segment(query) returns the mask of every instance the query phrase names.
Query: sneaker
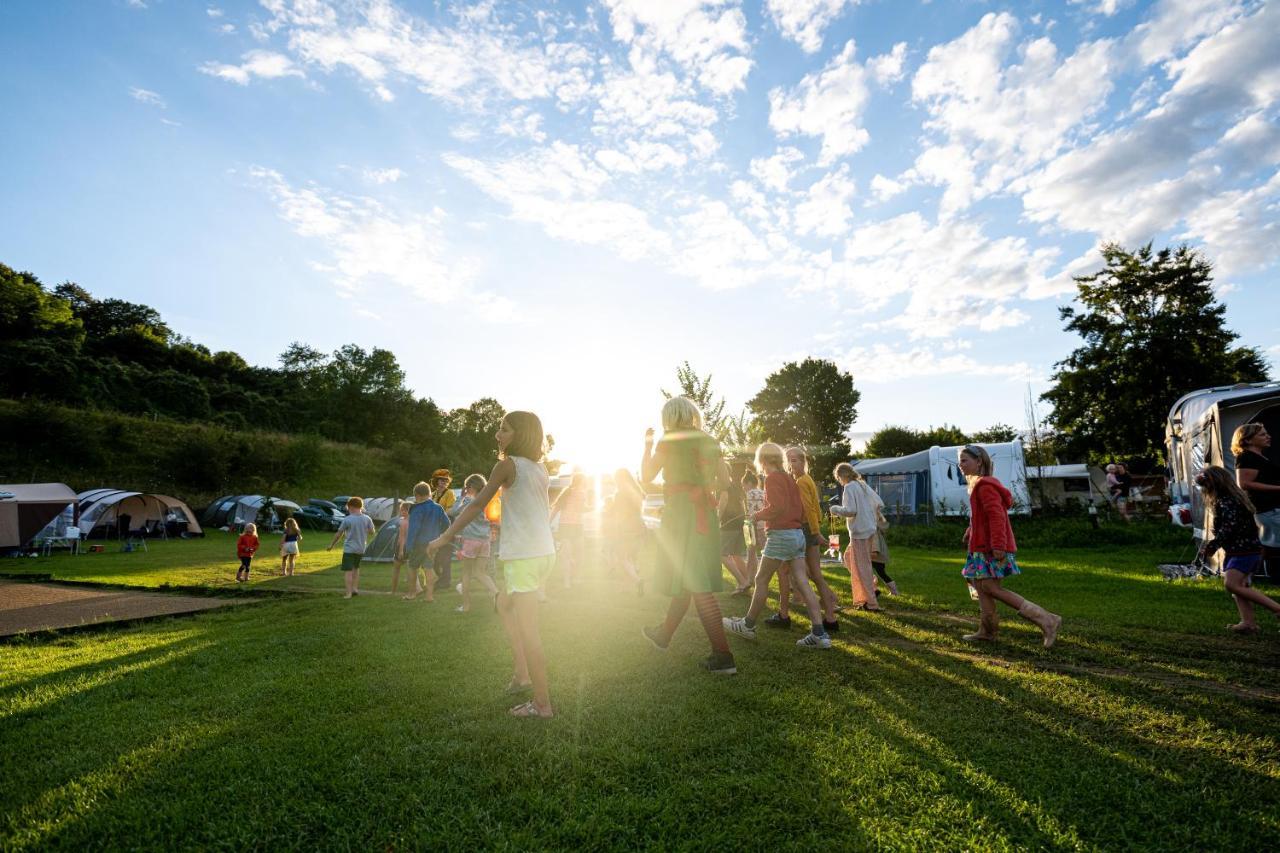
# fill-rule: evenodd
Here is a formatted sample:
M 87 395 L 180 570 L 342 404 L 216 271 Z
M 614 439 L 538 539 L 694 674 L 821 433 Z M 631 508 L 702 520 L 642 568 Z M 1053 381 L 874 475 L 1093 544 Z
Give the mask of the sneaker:
M 701 667 L 712 674 L 723 675 L 733 675 L 737 673 L 736 665 L 732 654 L 713 653 L 700 663 Z
M 669 645 L 670 639 L 663 641 L 660 628 L 646 626 L 641 628 L 643 636 L 657 649 L 661 651 L 666 651 Z
M 765 625 L 770 627 L 782 629 L 789 629 L 791 625 L 791 619 L 780 614 L 776 613 L 763 620 Z
M 460 596 L 462 593 L 462 585 L 463 584 L 459 583 L 455 585 L 455 589 L 456 591 Z
M 796 646 L 806 648 L 832 649 L 832 643 L 829 636 L 818 636 L 810 633 L 796 642 Z
M 725 631 L 742 637 L 747 639 L 754 640 L 758 637 L 755 629 L 747 626 L 745 618 L 741 617 L 723 617 L 722 624 Z
M 829 622 L 823 619 L 822 625 L 827 634 L 835 633 L 839 632 L 839 621 L 833 621 Z

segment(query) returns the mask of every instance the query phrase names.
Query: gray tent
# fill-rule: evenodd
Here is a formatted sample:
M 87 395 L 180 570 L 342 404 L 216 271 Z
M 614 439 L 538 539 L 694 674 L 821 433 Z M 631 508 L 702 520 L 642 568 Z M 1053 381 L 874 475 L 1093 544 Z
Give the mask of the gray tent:
M 393 562 L 395 555 L 396 542 L 401 522 L 400 516 L 394 516 L 380 527 L 366 549 L 363 561 L 368 562 Z
M 0 549 L 13 549 L 25 547 L 49 522 L 53 520 L 66 508 L 75 506 L 77 500 L 76 493 L 63 483 L 38 483 L 34 484 L 0 484 Z

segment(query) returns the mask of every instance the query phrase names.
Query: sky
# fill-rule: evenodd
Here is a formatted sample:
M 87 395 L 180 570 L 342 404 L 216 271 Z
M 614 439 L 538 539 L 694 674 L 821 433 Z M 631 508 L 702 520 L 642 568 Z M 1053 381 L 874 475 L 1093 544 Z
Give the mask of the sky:
M 592 467 L 633 461 L 681 362 L 688 360 L 738 412 L 781 364 L 815 355 L 849 370 L 861 395 L 855 435 L 890 425 L 1026 426 L 1025 399 L 1046 389 L 1055 364 L 1077 344 L 1057 315 L 1074 293 L 1072 277 L 1099 269 L 1098 246 L 1190 243 L 1211 259 L 1231 328 L 1280 364 L 1275 281 L 1280 259 L 1280 8 L 1254 0 L 1069 0 L 1065 2 L 945 0 L 631 0 L 459 3 L 376 0 L 98 0 L 84 4 L 13 0 L 0 5 L 0 106 L 11 119 L 0 145 L 0 261 L 54 284 L 72 279 L 97 295 L 151 304 L 185 337 L 272 366 L 292 340 L 330 351 L 348 343 L 394 351 L 414 392 L 450 409 L 486 396 L 540 414 L 564 457 Z

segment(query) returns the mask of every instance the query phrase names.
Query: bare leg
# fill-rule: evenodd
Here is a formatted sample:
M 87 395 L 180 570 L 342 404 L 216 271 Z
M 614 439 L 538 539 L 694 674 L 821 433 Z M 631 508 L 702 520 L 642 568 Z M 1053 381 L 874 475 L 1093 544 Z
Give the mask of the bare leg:
M 286 569 L 288 561 L 288 555 L 281 555 L 281 564 L 280 573 L 283 577 L 286 573 Z
M 458 609 L 463 612 L 471 610 L 470 585 L 477 562 L 474 558 L 461 560 L 461 568 L 462 578 L 460 582 L 462 603 Z
M 513 673 L 510 686 L 516 687 L 530 684 L 530 676 L 523 645 L 522 635 L 520 631 L 515 610 L 515 602 L 513 596 L 500 591 L 498 601 L 498 608 L 502 625 L 512 649 L 513 663 Z
M 515 599 L 515 613 L 528 674 L 533 690 L 533 704 L 541 714 L 548 716 L 552 714 L 552 710 L 545 661 L 539 629 L 538 614 L 538 603 L 536 595 L 528 593 L 516 593 L 511 597 Z
M 789 573 L 785 570 L 777 572 L 779 589 L 778 608 L 778 615 L 784 619 L 788 620 L 791 600 L 791 590 Z M 778 561 L 780 566 L 782 561 Z
M 354 571 L 344 571 L 345 593 L 344 598 L 351 598 L 354 590 Z
M 964 635 L 963 639 L 970 641 L 986 641 L 995 639 L 998 627 L 998 612 L 996 606 L 995 599 L 985 594 L 980 586 L 978 586 L 978 599 L 980 611 L 979 629 L 971 634 Z
M 725 555 L 722 559 L 724 564 L 729 570 L 735 581 L 735 585 L 737 589 L 743 589 L 747 584 L 747 577 L 745 571 L 745 565 L 743 557 L 739 555 Z
M 769 557 L 763 557 L 755 577 L 755 587 L 746 617 L 750 625 L 754 625 L 755 621 L 766 604 L 771 579 L 777 571 L 782 561 Z
M 805 559 L 808 578 L 817 587 L 819 599 L 823 609 L 824 620 L 828 622 L 835 622 L 837 618 L 836 612 L 837 600 L 834 592 L 830 587 L 821 570 L 821 550 L 819 546 L 813 546 L 806 549 Z
M 1280 614 L 1280 604 L 1252 587 L 1250 575 L 1229 568 L 1225 574 L 1225 588 L 1233 597 L 1241 617 L 1240 625 L 1250 628 L 1255 628 L 1254 605 L 1259 605 L 1274 613 Z
M 398 586 L 401 569 L 403 561 L 399 559 L 393 560 L 393 567 L 391 588 L 391 592 L 394 596 L 398 590 Z
M 804 602 L 814 628 L 813 633 L 818 634 L 823 631 L 823 613 L 817 597 L 808 581 L 806 560 L 802 557 L 791 561 L 790 568 L 791 576 Z
M 352 572 L 353 580 L 352 590 L 353 594 L 359 594 L 359 586 L 360 570 L 358 567 Z

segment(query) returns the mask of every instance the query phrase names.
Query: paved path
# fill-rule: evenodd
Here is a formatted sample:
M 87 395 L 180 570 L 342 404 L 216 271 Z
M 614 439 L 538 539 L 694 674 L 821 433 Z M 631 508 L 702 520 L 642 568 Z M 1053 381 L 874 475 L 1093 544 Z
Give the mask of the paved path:
M 0 637 L 30 632 L 204 611 L 234 604 L 246 603 L 247 599 L 237 599 L 61 585 L 53 583 L 32 583 L 0 580 Z

